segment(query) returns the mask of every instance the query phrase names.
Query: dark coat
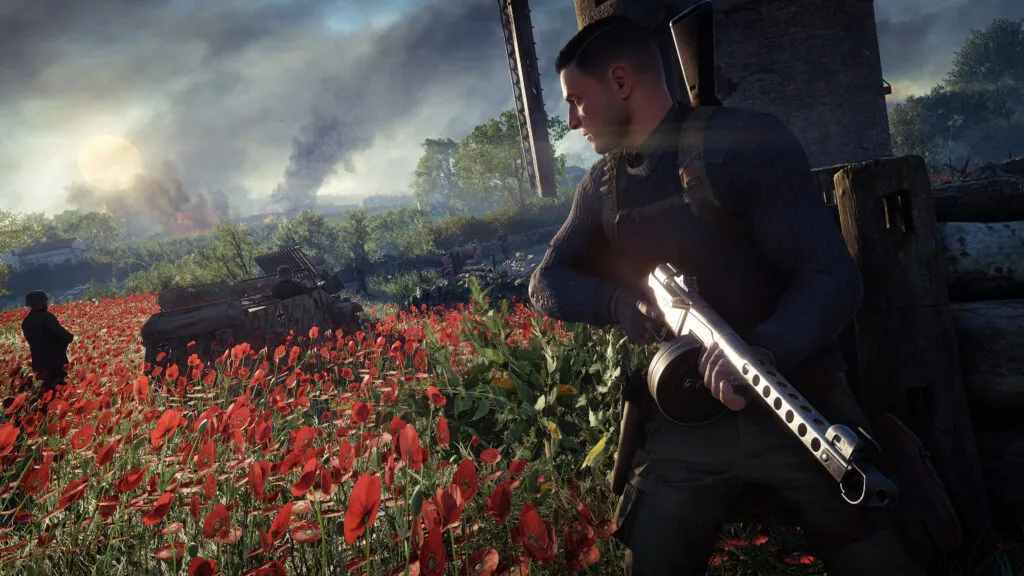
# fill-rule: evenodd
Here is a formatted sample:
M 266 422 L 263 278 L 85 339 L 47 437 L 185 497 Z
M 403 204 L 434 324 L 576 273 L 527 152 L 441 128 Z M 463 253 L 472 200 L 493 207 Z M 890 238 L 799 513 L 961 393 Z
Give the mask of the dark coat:
M 45 310 L 33 310 L 26 316 L 21 325 L 24 336 L 30 347 L 32 359 L 32 369 L 37 372 L 44 371 L 58 372 L 63 370 L 64 365 L 68 363 L 67 350 L 74 338 L 72 334 L 67 331 L 53 314 Z
M 309 291 L 306 287 L 291 279 L 283 279 L 276 283 L 271 291 L 271 296 L 277 299 L 287 299 L 305 294 Z

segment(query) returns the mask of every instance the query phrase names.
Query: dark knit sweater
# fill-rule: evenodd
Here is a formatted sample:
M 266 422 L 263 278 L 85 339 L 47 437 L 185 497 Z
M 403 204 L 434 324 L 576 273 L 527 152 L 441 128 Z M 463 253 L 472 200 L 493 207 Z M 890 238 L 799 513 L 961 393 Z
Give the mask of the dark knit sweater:
M 637 221 L 623 220 L 614 246 L 602 229 L 600 185 L 608 155 L 595 163 L 578 186 L 569 217 L 552 241 L 546 255 L 531 276 L 529 297 L 542 313 L 560 320 L 602 326 L 612 323 L 611 302 L 617 288 L 628 287 L 648 293 L 647 276 L 659 263 L 670 262 L 689 276 L 695 276 L 701 296 L 750 344 L 773 351 L 783 373 L 800 365 L 839 369 L 844 367 L 836 339 L 855 314 L 862 297 L 861 273 L 849 254 L 839 227 L 824 204 L 802 145 L 784 123 L 772 115 L 748 109 L 721 108 L 711 116 L 705 138 L 706 172 L 720 204 L 747 226 L 747 236 L 732 235 L 693 215 L 688 205 L 678 205 Z M 618 172 L 619 210 L 640 206 L 683 192 L 677 170 L 679 125 L 689 112 L 689 106 L 677 104 L 638 150 L 624 154 Z

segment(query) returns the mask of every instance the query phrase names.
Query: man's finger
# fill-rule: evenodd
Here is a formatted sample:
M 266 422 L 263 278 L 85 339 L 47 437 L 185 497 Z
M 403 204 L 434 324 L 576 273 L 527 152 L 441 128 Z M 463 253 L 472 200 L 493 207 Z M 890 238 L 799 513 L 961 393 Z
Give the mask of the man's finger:
M 660 308 L 649 303 L 645 300 L 637 300 L 637 309 L 644 315 L 655 320 L 659 320 L 663 317 Z

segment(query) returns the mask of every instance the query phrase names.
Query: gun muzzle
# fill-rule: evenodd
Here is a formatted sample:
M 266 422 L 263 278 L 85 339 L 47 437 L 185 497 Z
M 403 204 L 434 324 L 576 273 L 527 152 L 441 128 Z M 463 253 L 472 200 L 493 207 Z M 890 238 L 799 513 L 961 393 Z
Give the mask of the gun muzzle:
M 714 14 L 711 0 L 703 0 L 684 11 L 670 21 L 670 28 L 692 107 L 722 105 L 716 93 L 715 86 L 715 53 Z

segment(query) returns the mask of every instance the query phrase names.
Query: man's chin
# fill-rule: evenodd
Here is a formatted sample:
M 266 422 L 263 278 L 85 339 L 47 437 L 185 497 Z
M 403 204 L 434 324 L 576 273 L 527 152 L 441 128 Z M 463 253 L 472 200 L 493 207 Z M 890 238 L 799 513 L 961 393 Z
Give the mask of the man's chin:
M 614 147 L 605 143 L 594 140 L 592 143 L 592 147 L 597 154 L 602 155 L 606 154 L 614 150 Z

